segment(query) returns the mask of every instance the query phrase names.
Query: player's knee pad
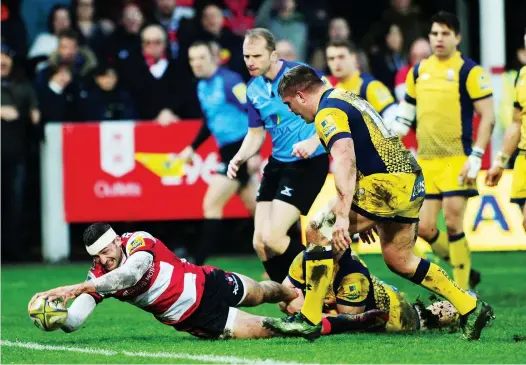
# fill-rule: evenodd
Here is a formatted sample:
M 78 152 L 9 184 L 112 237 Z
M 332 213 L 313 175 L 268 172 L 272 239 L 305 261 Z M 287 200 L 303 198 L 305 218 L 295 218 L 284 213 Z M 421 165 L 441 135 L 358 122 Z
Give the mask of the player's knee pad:
M 332 234 L 334 223 L 335 225 L 336 218 L 335 214 L 329 209 L 331 208 L 326 208 L 315 215 L 312 219 L 309 224 L 308 230 L 314 231 L 320 234 L 328 240 L 332 240 Z

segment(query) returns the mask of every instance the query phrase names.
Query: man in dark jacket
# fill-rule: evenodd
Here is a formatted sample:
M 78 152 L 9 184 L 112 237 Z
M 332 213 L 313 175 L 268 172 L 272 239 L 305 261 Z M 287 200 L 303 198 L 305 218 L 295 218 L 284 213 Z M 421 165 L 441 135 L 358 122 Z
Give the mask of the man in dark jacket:
M 169 59 L 166 50 L 167 35 L 161 25 L 149 25 L 141 32 L 142 46 L 142 56 L 128 61 L 131 63 L 125 68 L 120 76 L 125 83 L 124 87 L 131 92 L 136 104 L 140 118 L 147 120 L 157 120 L 164 125 L 182 118 L 195 118 L 200 116 L 200 110 L 196 95 L 195 86 L 191 86 L 178 67 L 176 61 Z
M 24 210 L 24 201 L 26 185 L 27 165 L 27 156 L 29 149 L 29 137 L 31 128 L 39 123 L 40 117 L 37 107 L 37 99 L 30 83 L 23 78 L 19 69 L 15 70 L 13 62 L 14 52 L 6 45 L 2 43 L 1 52 L 1 131 L 1 162 L 2 184 L 1 188 L 2 216 L 2 261 L 18 261 L 23 259 L 25 255 L 23 237 L 21 233 Z
M 37 91 L 41 106 L 42 117 L 44 121 L 67 121 L 76 119 L 77 101 L 77 96 L 83 86 L 84 81 L 86 77 L 97 65 L 97 60 L 93 52 L 87 48 L 78 46 L 78 39 L 77 34 L 73 31 L 69 30 L 64 32 L 59 35 L 59 45 L 57 51 L 51 54 L 45 67 L 37 73 L 35 82 Z
M 123 89 L 120 84 L 118 76 L 115 70 L 106 64 L 102 64 L 94 71 L 92 80 L 88 81 L 85 89 L 81 91 L 79 101 L 79 114 L 78 119 L 88 121 L 117 120 L 128 120 L 138 118 L 130 93 Z

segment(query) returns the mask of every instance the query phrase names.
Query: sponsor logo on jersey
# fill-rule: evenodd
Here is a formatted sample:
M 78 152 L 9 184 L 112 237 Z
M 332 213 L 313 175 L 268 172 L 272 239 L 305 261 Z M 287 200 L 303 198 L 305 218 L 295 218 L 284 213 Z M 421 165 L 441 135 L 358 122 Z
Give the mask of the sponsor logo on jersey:
M 232 90 L 233 93 L 240 103 L 244 104 L 247 102 L 246 93 L 246 85 L 243 83 L 239 83 L 233 87 Z
M 360 296 L 360 292 L 356 285 L 351 285 L 348 287 L 348 291 L 349 291 L 346 297 L 350 300 L 355 300 L 359 298 Z
M 390 92 L 388 90 L 381 88 L 377 88 L 376 93 L 376 97 L 377 95 L 378 102 L 383 103 L 381 104 L 388 102 L 391 96 Z
M 145 246 L 145 242 L 143 237 L 141 236 L 136 236 L 135 238 L 127 243 L 127 251 L 128 251 L 130 255 L 139 248 Z
M 356 193 L 356 195 L 355 193 L 357 199 L 360 200 L 364 198 L 365 196 L 365 189 L 363 188 L 359 188 Z
M 263 96 L 257 95 L 253 97 L 252 102 L 252 103 L 255 108 L 256 109 L 260 110 L 270 104 L 270 99 L 266 98 L 261 97 Z
M 124 297 L 134 296 L 150 283 L 150 281 L 153 277 L 155 272 L 155 266 L 153 262 L 152 263 L 149 268 L 145 275 L 141 278 L 139 282 L 134 285 L 134 286 L 123 291 L 121 294 Z
M 336 131 L 336 127 L 332 121 L 324 120 L 321 123 L 322 128 L 322 132 L 323 134 L 326 138 Z
M 277 137 L 276 136 L 288 135 L 292 133 L 293 133 L 293 131 L 291 127 L 287 125 L 279 125 L 277 124 L 281 122 L 279 119 L 276 119 L 276 125 L 271 125 L 267 127 L 266 126 L 266 130 L 271 134 L 271 136 Z
M 417 178 L 414 185 L 410 201 L 414 201 L 416 198 L 425 196 L 425 184 L 423 174 L 420 174 Z
M 455 71 L 452 69 L 448 69 L 447 72 L 447 80 L 450 81 L 454 81 L 455 77 Z
M 489 79 L 485 74 L 480 74 L 478 82 L 480 90 L 486 90 L 490 88 L 491 87 Z

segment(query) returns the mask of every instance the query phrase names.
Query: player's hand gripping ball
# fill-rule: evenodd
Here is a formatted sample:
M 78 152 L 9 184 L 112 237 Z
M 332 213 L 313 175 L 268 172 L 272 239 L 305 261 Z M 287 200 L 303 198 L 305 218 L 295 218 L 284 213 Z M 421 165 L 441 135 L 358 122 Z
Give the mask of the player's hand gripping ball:
M 35 326 L 44 331 L 53 331 L 58 329 L 67 321 L 68 312 L 63 303 L 58 301 L 49 301 L 41 297 L 38 297 L 30 303 L 28 311 L 29 315 Z

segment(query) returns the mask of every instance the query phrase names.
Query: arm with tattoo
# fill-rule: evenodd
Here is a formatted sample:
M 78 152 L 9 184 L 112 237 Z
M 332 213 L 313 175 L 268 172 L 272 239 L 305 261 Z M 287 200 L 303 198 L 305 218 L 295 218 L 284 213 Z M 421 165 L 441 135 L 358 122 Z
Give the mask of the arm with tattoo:
M 147 271 L 153 261 L 153 256 L 148 252 L 142 251 L 136 253 L 129 257 L 127 261 L 120 267 L 106 274 L 92 280 L 73 285 L 60 287 L 41 293 L 37 293 L 32 300 L 37 297 L 47 298 L 50 301 L 62 298 L 65 304 L 69 299 L 73 299 L 85 293 L 93 293 L 97 292 L 102 294 L 128 288 L 134 286 Z
M 101 293 L 111 292 L 131 287 L 135 285 L 147 271 L 153 261 L 153 257 L 150 253 L 142 251 L 143 252 L 138 252 L 130 256 L 124 265 L 100 277 L 93 279 L 93 283 L 96 292 Z

